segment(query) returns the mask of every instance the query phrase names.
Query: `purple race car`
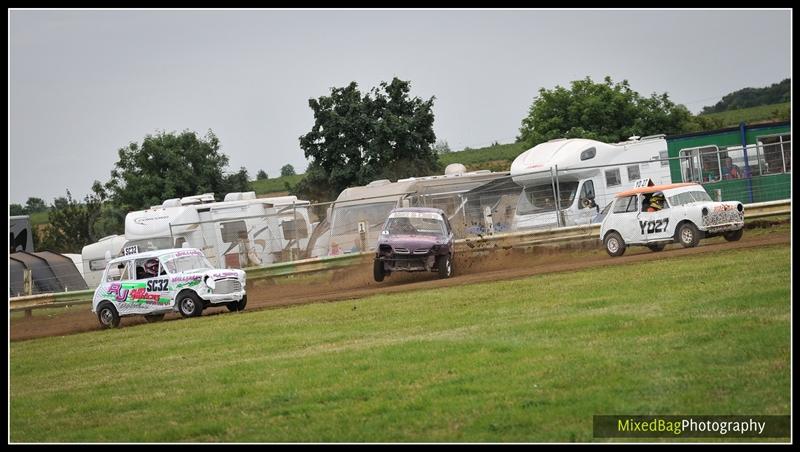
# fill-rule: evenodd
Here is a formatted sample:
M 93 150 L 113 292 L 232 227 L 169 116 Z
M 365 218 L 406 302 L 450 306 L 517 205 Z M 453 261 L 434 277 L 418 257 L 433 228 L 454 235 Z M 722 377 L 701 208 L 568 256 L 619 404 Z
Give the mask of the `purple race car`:
M 395 208 L 390 214 L 384 225 L 379 237 L 374 266 L 374 279 L 379 282 L 395 271 L 438 271 L 440 278 L 450 278 L 453 270 L 454 237 L 447 217 L 441 209 L 429 208 Z

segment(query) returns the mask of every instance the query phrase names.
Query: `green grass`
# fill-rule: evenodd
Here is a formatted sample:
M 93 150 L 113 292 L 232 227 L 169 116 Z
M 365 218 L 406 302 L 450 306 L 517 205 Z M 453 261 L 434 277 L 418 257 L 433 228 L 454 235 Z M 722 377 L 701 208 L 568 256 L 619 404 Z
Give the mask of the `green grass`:
M 299 175 L 285 176 L 263 180 L 250 181 L 251 190 L 255 191 L 257 195 L 282 192 L 287 192 L 285 183 L 289 183 L 292 187 L 298 183 L 304 176 L 304 174 L 297 174 Z
M 789 115 L 791 107 L 791 102 L 760 106 L 703 115 L 701 117 L 720 120 L 722 127 L 735 126 L 742 122 L 754 122 L 772 120 L 789 120 Z
M 592 441 L 592 414 L 789 414 L 789 352 L 789 247 L 773 246 L 499 282 L 381 296 L 352 301 L 206 317 L 14 343 L 10 345 L 10 439 L 15 442 L 168 441 L 471 441 Z
M 49 224 L 49 211 L 43 211 L 41 212 L 37 212 L 30 215 L 30 220 L 31 226 L 35 226 L 43 224 Z
M 529 148 L 523 143 L 511 143 L 507 144 L 499 144 L 487 147 L 476 149 L 469 149 L 440 155 L 439 160 L 443 165 L 454 163 L 461 163 L 467 166 L 496 161 L 507 161 L 510 168 L 510 163 L 520 154 Z M 508 171 L 509 167 L 504 170 Z

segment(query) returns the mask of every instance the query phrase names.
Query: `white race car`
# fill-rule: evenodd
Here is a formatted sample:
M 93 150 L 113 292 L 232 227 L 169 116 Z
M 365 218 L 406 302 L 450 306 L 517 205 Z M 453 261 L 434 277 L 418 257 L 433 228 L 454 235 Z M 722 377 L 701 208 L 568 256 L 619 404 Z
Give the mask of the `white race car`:
M 737 241 L 743 236 L 744 212 L 742 203 L 737 201 L 721 202 L 714 202 L 701 185 L 693 183 L 681 183 L 666 185 L 651 185 L 617 193 L 612 207 L 602 222 L 600 236 L 609 255 L 621 257 L 628 245 L 645 245 L 653 251 L 662 251 L 667 243 L 679 242 L 685 247 L 695 247 L 701 239 L 722 235 L 729 241 Z
M 168 311 L 179 311 L 183 317 L 199 316 L 206 306 L 225 304 L 230 311 L 242 311 L 246 305 L 246 273 L 238 269 L 215 269 L 199 249 L 181 248 L 130 254 L 111 260 L 108 264 L 93 297 L 92 312 L 96 313 L 101 324 L 107 328 L 118 327 L 121 315 L 144 315 L 148 322 L 161 320 Z

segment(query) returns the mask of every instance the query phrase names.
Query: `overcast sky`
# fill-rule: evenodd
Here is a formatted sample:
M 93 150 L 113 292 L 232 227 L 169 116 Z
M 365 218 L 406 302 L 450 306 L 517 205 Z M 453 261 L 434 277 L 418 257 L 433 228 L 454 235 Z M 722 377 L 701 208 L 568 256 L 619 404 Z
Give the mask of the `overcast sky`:
M 363 92 L 395 76 L 412 82 L 412 96 L 435 97 L 435 133 L 455 150 L 513 141 L 537 91 L 589 76 L 598 81 L 608 74 L 616 81 L 627 79 L 633 89 L 644 95 L 664 91 L 694 112 L 719 100 L 722 95 L 744 87 L 764 87 L 790 76 L 791 10 L 778 11 L 16 11 L 9 11 L 9 203 L 23 203 L 30 195 L 50 201 L 70 190 L 74 197 L 84 197 L 94 180 L 107 181 L 119 149 L 157 131 L 214 131 L 230 159 L 229 171 L 245 166 L 253 179 L 260 168 L 273 177 L 289 162 L 301 173 L 308 166 L 297 139 L 314 125 L 307 99 L 329 94 L 329 89 L 356 81 Z

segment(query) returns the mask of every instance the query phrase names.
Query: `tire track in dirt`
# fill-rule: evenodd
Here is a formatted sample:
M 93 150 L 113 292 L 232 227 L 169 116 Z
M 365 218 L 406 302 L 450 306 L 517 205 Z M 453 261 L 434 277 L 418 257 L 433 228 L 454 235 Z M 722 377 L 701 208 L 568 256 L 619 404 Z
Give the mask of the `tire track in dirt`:
M 225 307 L 207 309 L 203 315 L 245 315 L 248 311 L 319 302 L 329 302 L 361 298 L 376 295 L 457 286 L 485 282 L 516 279 L 542 274 L 580 270 L 599 266 L 624 265 L 657 259 L 662 260 L 728 250 L 790 244 L 790 231 L 780 231 L 754 236 L 745 235 L 741 241 L 729 243 L 716 238 L 704 241 L 698 247 L 685 249 L 677 245 L 669 245 L 666 250 L 654 253 L 643 247 L 632 247 L 623 257 L 611 258 L 601 249 L 582 251 L 549 251 L 543 248 L 527 254 L 521 249 L 493 250 L 486 256 L 457 255 L 454 262 L 455 274 L 451 279 L 438 279 L 435 273 L 393 274 L 380 284 L 372 280 L 372 266 L 368 264 L 332 271 L 325 277 L 306 276 L 294 283 L 277 283 L 271 280 L 248 283 L 248 309 L 241 313 L 229 313 Z M 36 315 L 30 318 L 15 318 L 10 321 L 10 337 L 12 341 L 77 333 L 102 329 L 96 318 L 85 304 L 54 316 Z M 122 328 L 146 323 L 142 316 L 122 318 Z M 168 313 L 164 320 L 180 319 L 179 313 Z

